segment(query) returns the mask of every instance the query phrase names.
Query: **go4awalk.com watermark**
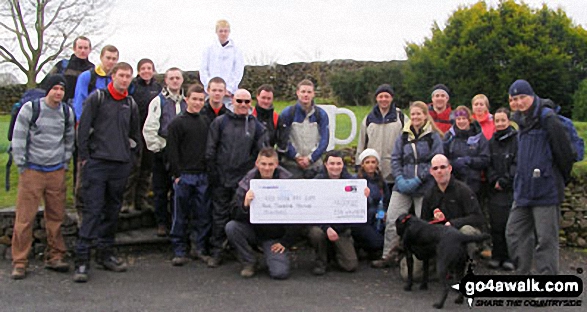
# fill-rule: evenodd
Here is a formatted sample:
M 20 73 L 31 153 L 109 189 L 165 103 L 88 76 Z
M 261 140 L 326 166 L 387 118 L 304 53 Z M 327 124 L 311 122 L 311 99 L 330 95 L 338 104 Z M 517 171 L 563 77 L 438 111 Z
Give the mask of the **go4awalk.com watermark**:
M 467 299 L 469 307 L 520 307 L 524 306 L 539 307 L 560 307 L 565 306 L 582 307 L 582 300 L 577 298 L 581 296 L 583 289 L 583 282 L 580 277 L 572 275 L 476 275 L 473 273 L 472 264 L 469 264 L 468 272 L 460 282 L 452 287 L 464 295 Z M 576 273 L 583 274 L 583 269 L 579 268 Z

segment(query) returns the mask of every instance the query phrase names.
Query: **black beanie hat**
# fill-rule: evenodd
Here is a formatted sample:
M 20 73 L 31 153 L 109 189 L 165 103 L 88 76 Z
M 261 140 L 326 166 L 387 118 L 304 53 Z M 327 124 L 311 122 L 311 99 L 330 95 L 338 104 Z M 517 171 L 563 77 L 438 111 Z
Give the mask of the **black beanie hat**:
M 510 96 L 514 96 L 523 94 L 531 96 L 535 95 L 533 90 L 530 84 L 525 80 L 519 79 L 520 80 L 516 80 L 510 87 L 509 90 L 509 94 Z
M 55 75 L 51 75 L 47 81 L 46 85 L 45 86 L 46 92 L 46 96 L 52 88 L 56 85 L 61 85 L 65 90 L 66 84 L 65 78 L 62 75 L 56 74 Z
M 434 94 L 436 90 L 441 90 L 445 91 L 450 97 L 450 90 L 446 85 L 442 84 L 438 84 L 434 86 L 433 85 L 431 94 Z
M 394 96 L 394 92 L 391 86 L 392 85 L 386 84 L 382 84 L 376 89 L 375 93 L 375 97 L 379 96 L 377 95 L 384 92 L 388 93 L 392 96 Z

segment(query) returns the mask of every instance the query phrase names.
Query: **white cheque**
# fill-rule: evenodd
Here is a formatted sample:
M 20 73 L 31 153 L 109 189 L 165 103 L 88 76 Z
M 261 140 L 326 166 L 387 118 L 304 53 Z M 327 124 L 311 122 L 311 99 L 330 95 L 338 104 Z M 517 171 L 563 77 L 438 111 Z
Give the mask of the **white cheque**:
M 254 197 L 250 207 L 250 222 L 254 224 L 319 224 L 342 223 L 365 223 L 367 219 L 367 199 L 364 194 L 366 186 L 366 179 L 337 179 L 333 180 L 325 179 L 304 180 L 252 179 L 249 187 L 254 191 Z

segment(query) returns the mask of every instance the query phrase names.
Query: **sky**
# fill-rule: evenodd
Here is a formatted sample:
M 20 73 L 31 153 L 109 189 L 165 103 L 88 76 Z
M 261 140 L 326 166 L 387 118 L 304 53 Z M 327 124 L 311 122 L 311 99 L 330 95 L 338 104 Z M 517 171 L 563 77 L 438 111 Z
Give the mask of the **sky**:
M 218 40 L 215 31 L 215 22 L 220 19 L 227 19 L 231 25 L 231 40 L 242 50 L 246 65 L 256 65 L 276 63 L 287 64 L 294 62 L 327 61 L 338 59 L 347 59 L 377 61 L 406 60 L 404 49 L 408 42 L 421 43 L 431 35 L 431 29 L 435 22 L 442 28 L 447 20 L 459 6 L 469 6 L 477 0 L 446 0 L 442 1 L 404 0 L 218 0 L 211 1 L 191 0 L 156 1 L 152 0 L 112 0 L 111 12 L 107 17 L 109 27 L 99 36 L 86 35 L 94 42 L 116 45 L 120 52 L 120 60 L 135 66 L 141 58 L 149 58 L 153 60 L 159 73 L 170 67 L 178 67 L 184 70 L 199 70 L 203 49 Z M 587 0 L 548 0 L 549 8 L 562 8 L 577 25 L 587 28 Z M 525 0 L 533 8 L 540 8 L 545 0 Z M 90 60 L 99 64 L 99 46 L 90 54 Z M 488 5 L 495 7 L 499 0 L 487 0 Z M 17 73 L 19 79 L 23 80 L 24 75 Z M 52 66 L 46 66 L 43 70 L 49 70 Z M 64 55 L 71 53 L 70 49 Z
M 118 47 L 120 51 L 120 60 L 128 62 L 134 66 L 143 57 L 151 58 L 160 72 L 169 67 L 176 66 L 185 70 L 199 70 L 203 49 L 216 39 L 215 24 L 218 19 L 227 19 L 231 25 L 231 38 L 244 54 L 245 63 L 254 65 L 273 63 L 286 64 L 294 62 L 323 61 L 346 59 L 380 61 L 406 59 L 404 48 L 407 42 L 422 43 L 426 37 L 430 37 L 433 24 L 437 22 L 442 28 L 449 17 L 460 5 L 469 5 L 478 1 L 458 0 L 431 1 L 415 0 L 406 1 L 382 0 L 274 0 L 221 0 L 209 1 L 187 0 L 161 1 L 145 0 L 120 0 L 115 4 L 109 19 L 114 28 L 104 41 Z M 583 0 L 548 0 L 549 8 L 561 7 L 574 22 L 587 28 L 587 2 Z M 538 0 L 526 0 L 532 8 L 539 8 L 544 1 Z M 99 51 L 94 51 L 91 59 L 97 61 Z M 499 1 L 486 1 L 490 5 L 495 6 Z

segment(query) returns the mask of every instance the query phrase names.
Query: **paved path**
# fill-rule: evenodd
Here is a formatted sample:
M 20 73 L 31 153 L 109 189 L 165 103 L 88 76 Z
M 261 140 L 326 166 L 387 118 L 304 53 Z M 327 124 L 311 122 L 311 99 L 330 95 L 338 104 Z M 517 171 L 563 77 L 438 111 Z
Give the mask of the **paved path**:
M 310 253 L 304 250 L 297 252 L 292 277 L 284 281 L 272 281 L 264 271 L 247 281 L 239 276 L 240 265 L 233 260 L 215 269 L 208 268 L 201 262 L 191 262 L 185 267 L 172 267 L 169 259 L 171 254 L 166 247 L 158 247 L 158 251 L 133 250 L 126 248 L 123 252 L 130 265 L 129 271 L 125 273 L 113 273 L 92 268 L 88 284 L 74 284 L 71 279 L 72 274 L 55 273 L 43 269 L 41 262 L 33 260 L 26 280 L 14 281 L 9 278 L 11 264 L 7 261 L 0 261 L 0 311 L 428 311 L 440 292 L 439 283 L 431 283 L 429 291 L 419 291 L 416 286 L 412 292 L 403 292 L 403 283 L 398 278 L 398 269 L 369 269 L 367 261 L 362 261 L 359 270 L 354 273 L 345 273 L 331 270 L 323 277 L 312 276 L 310 272 L 312 266 Z M 563 274 L 576 274 L 576 267 L 587 266 L 587 252 L 562 251 Z M 466 305 L 458 306 L 452 302 L 456 294 L 452 294 L 444 309 L 448 311 L 468 311 Z M 585 307 L 565 309 L 556 308 L 563 311 L 585 311 Z M 474 309 L 492 311 L 498 308 L 474 307 Z M 513 311 L 529 311 L 535 308 L 509 309 Z M 585 291 L 582 305 L 587 305 Z M 488 271 L 480 268 L 476 274 Z M 582 273 L 584 283 L 586 273 Z

